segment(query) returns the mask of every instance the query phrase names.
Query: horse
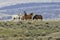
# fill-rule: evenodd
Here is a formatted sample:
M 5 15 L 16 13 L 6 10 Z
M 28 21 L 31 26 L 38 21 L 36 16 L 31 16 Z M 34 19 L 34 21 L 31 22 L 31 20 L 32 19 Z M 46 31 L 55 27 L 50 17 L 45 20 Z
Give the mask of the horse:
M 33 13 L 30 13 L 28 16 L 27 14 L 24 10 L 24 14 L 21 19 L 24 20 L 32 19 Z
M 17 15 L 12 15 L 12 19 L 14 20 L 19 18 L 19 16 Z
M 22 15 L 21 15 L 17 14 L 19 15 L 12 15 L 12 20 L 21 20 Z
M 42 20 L 43 19 L 42 15 L 36 15 L 33 17 L 33 21 L 34 19 L 38 20 L 36 19 L 41 19 Z

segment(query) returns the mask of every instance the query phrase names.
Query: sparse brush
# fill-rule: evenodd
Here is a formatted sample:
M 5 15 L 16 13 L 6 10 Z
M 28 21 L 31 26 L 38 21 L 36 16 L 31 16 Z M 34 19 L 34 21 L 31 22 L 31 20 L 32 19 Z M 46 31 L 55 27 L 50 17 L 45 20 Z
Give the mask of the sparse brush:
M 24 39 L 27 40 L 33 40 L 33 39 L 34 37 L 38 38 L 36 37 L 44 36 L 43 37 L 48 35 L 52 33 L 59 32 L 60 32 L 60 20 L 59 22 L 57 21 L 58 22 L 52 21 L 46 21 L 48 22 L 44 21 L 37 21 L 29 20 L 31 21 L 27 20 L 29 21 L 24 21 L 16 22 L 10 21 L 12 22 L 0 22 L 0 38 L 6 38 L 8 35 L 8 38 L 12 37 L 11 40 L 15 39 L 16 37 L 16 40 L 22 40 Z M 33 37 L 33 38 L 25 38 L 24 37 Z M 18 39 L 18 37 L 22 37 L 24 38 L 23 39 L 22 38 L 20 39 L 21 38 Z M 39 38 L 36 40 L 43 40 Z M 58 40 L 60 40 L 59 37 Z M 2 36 L 1 37 L 1 35 L 2 35 Z M 4 36 L 5 35 L 7 36 Z M 14 38 L 13 39 L 13 37 L 14 37 Z M 49 39 L 50 39 L 50 38 L 49 37 Z

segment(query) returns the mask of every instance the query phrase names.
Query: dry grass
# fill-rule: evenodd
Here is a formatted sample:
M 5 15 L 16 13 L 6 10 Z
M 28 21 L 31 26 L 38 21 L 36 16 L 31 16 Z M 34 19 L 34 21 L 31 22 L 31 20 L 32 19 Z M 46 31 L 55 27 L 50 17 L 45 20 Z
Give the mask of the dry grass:
M 23 21 L 15 22 L 12 21 L 8 22 L 0 22 L 0 40 L 24 40 L 22 39 L 27 40 L 44 40 L 45 39 L 46 40 L 54 38 L 53 37 L 52 35 L 51 37 L 49 36 L 50 34 L 53 35 L 52 33 L 60 32 L 60 21 L 39 21 L 35 20 L 37 21 L 29 20 L 25 21 L 27 20 Z M 59 33 L 58 35 L 60 35 Z M 29 37 L 29 38 L 28 39 L 28 37 Z

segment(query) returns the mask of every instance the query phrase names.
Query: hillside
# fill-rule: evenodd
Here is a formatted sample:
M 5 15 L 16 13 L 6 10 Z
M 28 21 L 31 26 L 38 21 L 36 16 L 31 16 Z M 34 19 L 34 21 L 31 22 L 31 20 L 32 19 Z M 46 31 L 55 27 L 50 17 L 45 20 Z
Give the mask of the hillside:
M 60 21 L 36 21 L 38 20 L 35 21 L 31 20 L 27 21 L 29 20 L 26 21 L 14 22 L 12 21 L 8 22 L 10 21 L 4 22 L 0 22 L 0 40 L 24 40 L 22 39 L 27 40 L 36 40 L 34 39 L 39 40 L 42 40 L 43 39 L 44 40 L 45 37 L 45 40 L 46 40 L 46 38 L 50 39 L 49 38 L 51 39 L 51 37 L 47 36 L 53 33 L 60 32 Z M 60 36 L 59 35 L 59 37 L 60 37 Z M 52 38 L 53 38 L 53 37 L 52 36 Z M 42 38 L 42 39 L 41 39 L 41 38 Z
M 38 6 L 42 6 L 40 7 L 44 6 L 48 6 L 53 5 L 51 6 L 59 5 L 60 3 L 60 2 L 54 2 L 48 3 L 49 2 L 45 3 L 24 3 L 12 5 L 4 7 L 1 7 L 0 10 L 10 9 L 21 8 L 27 7 L 25 8 L 29 7 Z M 59 8 L 60 8 L 60 7 L 59 6 Z
M 4 14 L 13 15 L 18 14 L 20 12 L 23 16 L 25 10 L 28 14 L 32 12 L 35 14 L 42 15 L 44 19 L 53 19 L 60 18 L 60 2 L 52 2 L 54 3 L 50 2 L 52 3 L 25 3 L 13 5 L 8 6 L 0 8 L 0 14 Z M 8 19 L 7 16 L 6 18 Z M 5 16 L 4 15 L 4 17 L 5 17 Z

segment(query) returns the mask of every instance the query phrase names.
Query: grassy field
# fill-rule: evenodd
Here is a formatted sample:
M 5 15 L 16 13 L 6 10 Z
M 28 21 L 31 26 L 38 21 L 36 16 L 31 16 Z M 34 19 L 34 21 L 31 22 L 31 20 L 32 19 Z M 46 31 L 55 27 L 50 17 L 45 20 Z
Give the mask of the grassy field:
M 39 21 L 35 20 L 37 21 L 30 20 L 28 21 L 24 21 L 14 22 L 12 21 L 8 22 L 10 21 L 4 22 L 0 22 L 0 40 L 51 40 L 49 39 L 55 40 L 52 38 L 57 38 L 58 37 L 58 39 L 56 39 L 57 40 L 60 40 L 59 38 L 60 37 L 60 32 L 59 34 L 60 30 L 60 21 Z M 54 36 L 53 34 L 54 32 Z

